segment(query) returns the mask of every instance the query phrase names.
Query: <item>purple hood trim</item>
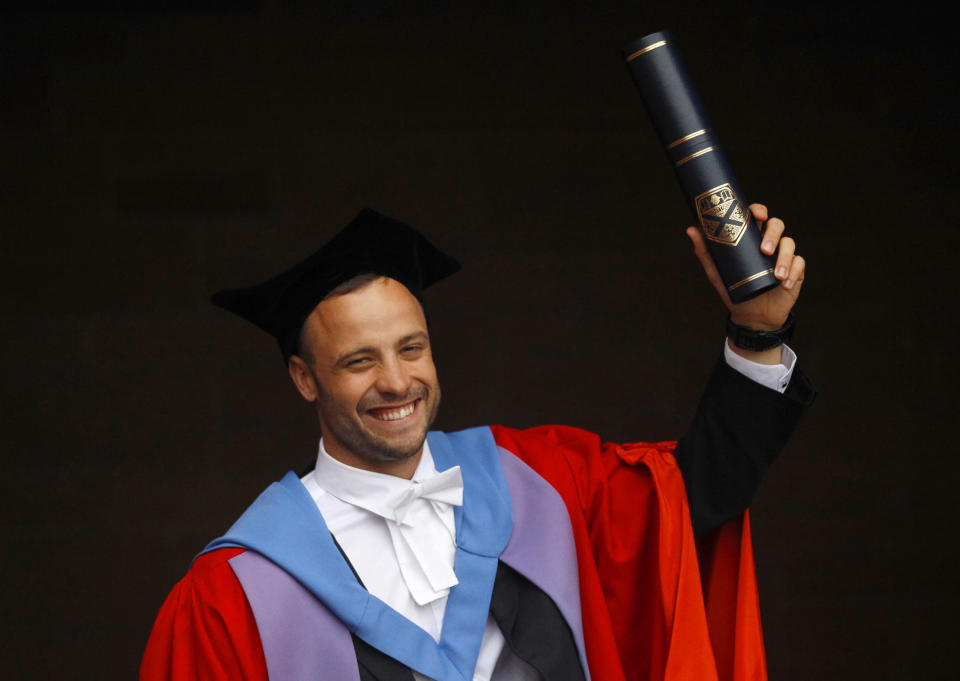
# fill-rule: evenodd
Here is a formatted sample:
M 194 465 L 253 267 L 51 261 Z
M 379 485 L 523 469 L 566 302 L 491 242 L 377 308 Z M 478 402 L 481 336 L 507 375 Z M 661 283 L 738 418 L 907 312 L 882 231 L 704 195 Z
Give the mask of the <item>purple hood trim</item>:
M 513 532 L 500 560 L 514 569 L 540 588 L 555 602 L 572 632 L 586 677 L 590 679 L 585 650 L 580 602 L 577 555 L 572 527 L 564 501 L 556 490 L 529 466 L 503 447 L 498 447 L 501 461 L 512 499 L 514 523 Z
M 264 651 L 269 679 L 273 681 L 303 681 L 309 679 L 320 681 L 359 681 L 359 672 L 351 636 L 344 624 L 292 577 L 266 558 L 256 552 L 248 550 L 228 560 L 241 585 L 254 613 Z

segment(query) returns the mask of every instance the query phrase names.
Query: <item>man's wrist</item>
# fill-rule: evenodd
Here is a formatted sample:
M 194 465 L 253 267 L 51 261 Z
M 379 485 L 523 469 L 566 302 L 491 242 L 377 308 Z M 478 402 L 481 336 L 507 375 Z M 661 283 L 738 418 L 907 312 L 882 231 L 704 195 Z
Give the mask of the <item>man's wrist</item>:
M 794 315 L 790 311 L 784 324 L 779 329 L 769 329 L 757 328 L 753 325 L 747 326 L 735 322 L 731 314 L 727 317 L 727 337 L 731 340 L 731 345 L 738 354 L 744 355 L 739 349 L 753 353 L 761 353 L 775 349 L 791 340 L 794 329 Z

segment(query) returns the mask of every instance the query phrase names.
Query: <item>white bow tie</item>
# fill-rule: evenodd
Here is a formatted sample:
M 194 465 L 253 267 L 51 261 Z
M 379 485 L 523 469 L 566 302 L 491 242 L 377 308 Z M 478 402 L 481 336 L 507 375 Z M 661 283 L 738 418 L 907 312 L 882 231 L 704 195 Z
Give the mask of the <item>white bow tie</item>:
M 455 542 L 452 526 L 448 527 L 444 522 L 441 504 L 452 506 L 462 506 L 463 486 L 461 472 L 458 466 L 422 481 L 410 481 L 406 492 L 397 500 L 390 515 L 384 515 L 399 563 L 402 577 L 415 601 L 421 606 L 449 594 L 449 589 L 459 583 L 451 564 L 446 558 L 438 542 Z
M 315 472 L 321 487 L 343 501 L 371 512 L 383 518 L 388 529 L 403 579 L 411 595 L 418 605 L 424 605 L 447 595 L 458 582 L 453 566 L 455 554 L 455 530 L 451 506 L 462 506 L 463 484 L 459 465 L 421 480 L 409 480 L 352 468 L 322 456 Z
M 421 499 L 439 502 L 454 506 L 462 506 L 463 488 L 462 476 L 459 465 L 424 480 L 412 480 L 404 495 L 396 501 L 392 520 L 400 525 L 413 525 L 411 521 L 406 520 L 407 515 L 416 500 Z

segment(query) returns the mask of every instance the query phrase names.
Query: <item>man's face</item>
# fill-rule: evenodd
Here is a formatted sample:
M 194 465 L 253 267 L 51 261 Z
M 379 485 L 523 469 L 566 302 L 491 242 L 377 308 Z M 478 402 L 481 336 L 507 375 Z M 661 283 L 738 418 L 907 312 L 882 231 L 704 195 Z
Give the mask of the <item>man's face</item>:
M 316 404 L 325 446 L 331 456 L 350 465 L 377 471 L 412 475 L 427 432 L 436 415 L 440 400 L 440 391 L 433 362 L 425 318 L 420 304 L 404 285 L 384 276 L 348 294 L 331 297 L 318 305 L 305 322 L 301 352 L 310 362 L 295 356 L 291 360 L 291 374 L 304 397 Z

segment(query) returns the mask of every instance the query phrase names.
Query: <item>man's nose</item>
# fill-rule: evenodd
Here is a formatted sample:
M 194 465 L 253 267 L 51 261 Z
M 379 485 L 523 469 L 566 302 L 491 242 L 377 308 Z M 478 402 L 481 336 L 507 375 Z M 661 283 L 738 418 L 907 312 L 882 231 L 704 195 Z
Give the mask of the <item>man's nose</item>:
M 382 364 L 376 387 L 382 394 L 405 395 L 411 387 L 412 381 L 408 368 L 404 366 L 403 362 L 396 359 L 392 359 Z

